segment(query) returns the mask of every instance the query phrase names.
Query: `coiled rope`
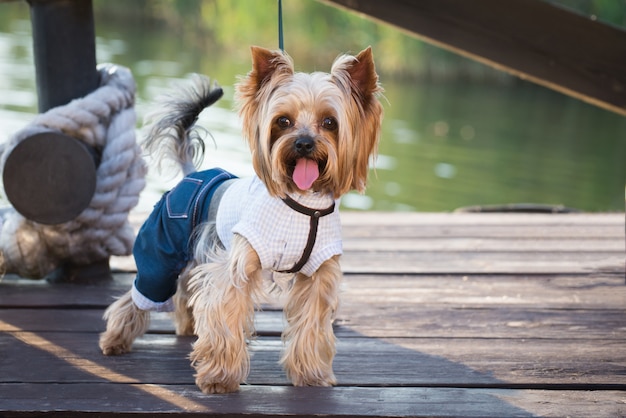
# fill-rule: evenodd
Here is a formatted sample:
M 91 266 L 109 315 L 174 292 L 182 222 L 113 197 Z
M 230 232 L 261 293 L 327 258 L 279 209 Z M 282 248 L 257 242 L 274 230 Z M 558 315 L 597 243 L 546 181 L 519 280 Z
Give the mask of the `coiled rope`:
M 83 265 L 104 260 L 113 255 L 130 255 L 135 238 L 133 230 L 128 221 L 129 211 L 138 204 L 139 195 L 145 186 L 146 167 L 135 134 L 136 115 L 134 108 L 136 85 L 129 69 L 111 64 L 98 65 L 101 83 L 99 88 L 83 98 L 76 99 L 66 105 L 57 107 L 35 117 L 31 124 L 11 137 L 7 143 L 0 145 L 0 169 L 2 169 L 11 150 L 22 141 L 35 134 L 47 132 L 59 132 L 70 136 L 101 152 L 101 158 L 96 174 L 96 189 L 89 206 L 74 219 L 65 223 L 54 225 L 44 225 L 26 219 L 11 207 L 4 210 L 1 215 L 0 250 L 3 256 L 3 270 L 7 273 L 15 273 L 23 277 L 42 278 L 67 262 L 77 265 Z

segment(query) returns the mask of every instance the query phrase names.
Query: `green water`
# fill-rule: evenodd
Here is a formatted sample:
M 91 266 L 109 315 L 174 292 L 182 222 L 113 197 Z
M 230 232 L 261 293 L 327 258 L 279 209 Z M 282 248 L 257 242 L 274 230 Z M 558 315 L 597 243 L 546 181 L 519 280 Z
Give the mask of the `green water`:
M 300 71 L 328 70 L 333 57 L 342 52 L 358 50 L 372 43 L 385 93 L 385 118 L 379 156 L 366 195 L 347 195 L 341 202 L 346 209 L 404 211 L 450 211 L 463 206 L 527 203 L 560 205 L 590 211 L 623 211 L 626 173 L 626 119 L 538 86 L 521 81 L 423 44 L 388 27 L 364 21 L 326 6 L 317 5 L 308 13 L 333 14 L 335 21 L 346 20 L 346 25 L 325 30 L 313 26 L 291 24 L 290 13 L 303 13 L 293 1 L 285 2 L 286 44 Z M 128 14 L 121 16 L 102 6 L 103 0 L 95 0 L 98 62 L 113 62 L 130 67 L 138 83 L 137 112 L 141 118 L 156 97 L 193 72 L 202 72 L 218 80 L 226 92 L 225 98 L 200 120 L 214 135 L 216 147 L 209 147 L 206 165 L 219 164 L 241 175 L 251 174 L 248 153 L 238 135 L 239 123 L 232 109 L 232 88 L 237 76 L 248 71 L 250 65 L 248 47 L 252 44 L 275 48 L 275 15 L 265 9 L 275 7 L 275 1 L 252 2 L 266 6 L 261 13 L 250 11 L 242 16 L 220 9 L 220 15 L 235 23 L 220 28 L 204 26 L 213 18 L 204 14 L 218 9 L 203 7 L 202 19 L 189 23 L 155 21 Z M 20 3 L 0 3 L 0 141 L 27 124 L 37 110 L 28 5 Z M 151 171 L 147 188 L 142 198 L 142 209 L 149 208 L 160 193 L 172 183 Z

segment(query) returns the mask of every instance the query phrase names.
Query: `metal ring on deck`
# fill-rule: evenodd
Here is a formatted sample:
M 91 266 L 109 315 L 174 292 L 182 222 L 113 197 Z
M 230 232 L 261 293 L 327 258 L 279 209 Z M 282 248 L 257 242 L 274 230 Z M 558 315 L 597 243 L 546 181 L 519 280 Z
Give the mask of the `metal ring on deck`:
M 88 206 L 95 193 L 96 183 L 96 162 L 93 154 L 83 143 L 62 133 L 47 132 L 34 135 L 22 141 L 12 150 L 5 163 L 3 174 L 3 181 L 6 195 L 15 209 L 26 218 L 35 222 L 49 225 L 60 224 L 72 220 Z

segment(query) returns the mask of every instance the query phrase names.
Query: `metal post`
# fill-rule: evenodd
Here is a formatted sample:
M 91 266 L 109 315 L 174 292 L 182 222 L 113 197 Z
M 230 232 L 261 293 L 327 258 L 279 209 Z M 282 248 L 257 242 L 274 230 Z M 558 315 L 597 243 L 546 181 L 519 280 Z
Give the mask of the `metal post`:
M 44 112 L 53 107 L 69 103 L 73 99 L 82 97 L 96 89 L 99 83 L 99 76 L 96 68 L 95 35 L 92 0 L 28 0 L 31 7 L 31 17 L 39 108 L 39 112 Z
M 52 108 L 67 104 L 72 100 L 86 95 L 99 87 L 99 74 L 96 68 L 95 35 L 92 0 L 27 0 L 30 5 L 39 111 L 43 113 Z M 80 141 L 60 134 L 46 132 L 47 138 L 37 135 L 23 141 L 7 159 L 7 163 L 14 161 L 13 170 L 7 170 L 7 164 L 3 174 L 5 189 L 33 190 L 27 194 L 12 193 L 24 208 L 23 214 L 29 209 L 32 213 L 31 220 L 43 223 L 60 223 L 68 221 L 89 204 L 95 188 L 97 156 Z M 76 265 L 70 260 L 46 278 L 52 281 L 78 281 L 82 282 L 111 278 L 109 258 L 87 265 Z M 37 156 L 45 148 L 45 156 Z M 43 195 L 46 205 L 39 203 Z M 39 163 L 33 164 L 35 158 Z

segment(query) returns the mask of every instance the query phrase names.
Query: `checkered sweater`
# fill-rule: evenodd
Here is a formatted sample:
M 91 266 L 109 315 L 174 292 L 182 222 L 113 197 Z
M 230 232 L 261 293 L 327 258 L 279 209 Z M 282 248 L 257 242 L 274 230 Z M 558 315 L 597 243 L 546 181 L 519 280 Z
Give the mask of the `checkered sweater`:
M 217 214 L 216 223 L 218 236 L 227 250 L 231 249 L 233 234 L 238 234 L 246 238 L 258 255 L 263 269 L 273 274 L 273 279 L 277 282 L 279 272 L 291 269 L 301 258 L 306 245 L 310 227 L 310 217 L 294 210 L 279 198 L 271 197 L 258 177 L 239 180 L 229 187 L 222 198 Z M 342 253 L 341 228 L 338 209 L 338 201 L 332 214 L 319 218 L 317 237 L 311 254 L 308 260 L 299 271 L 309 277 L 327 260 Z M 332 196 L 315 193 L 289 195 L 290 197 L 301 205 L 314 209 L 326 209 L 333 204 Z

